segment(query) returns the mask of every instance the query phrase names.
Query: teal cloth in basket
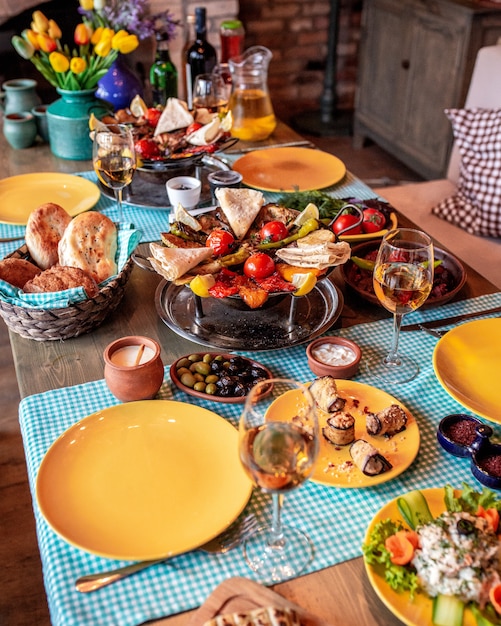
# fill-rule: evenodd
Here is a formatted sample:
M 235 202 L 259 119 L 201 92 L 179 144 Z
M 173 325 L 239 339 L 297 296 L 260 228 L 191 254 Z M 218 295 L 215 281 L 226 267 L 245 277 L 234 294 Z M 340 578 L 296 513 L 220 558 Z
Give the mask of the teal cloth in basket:
M 459 488 L 463 480 L 479 486 L 471 474 L 468 461 L 450 456 L 441 449 L 436 440 L 436 429 L 440 419 L 449 413 L 465 412 L 464 408 L 447 394 L 436 380 L 432 365 L 432 356 L 437 340 L 422 332 L 408 332 L 401 335 L 401 350 L 419 361 L 422 372 L 410 384 L 393 386 L 376 385 L 394 396 L 408 408 L 416 418 L 421 434 L 420 451 L 415 461 L 402 475 L 387 483 L 369 488 L 343 489 L 308 482 L 286 496 L 283 514 L 284 522 L 300 527 L 310 534 L 315 546 L 315 558 L 307 571 L 312 572 L 361 555 L 361 546 L 366 528 L 374 515 L 389 500 L 411 489 L 442 486 L 448 482 Z M 239 548 L 224 555 L 210 555 L 200 552 L 184 554 L 109 587 L 88 595 L 78 594 L 73 585 L 77 576 L 125 564 L 91 555 L 69 545 L 53 532 L 42 517 L 34 499 L 34 509 L 45 583 L 53 626 L 81 626 L 85 625 L 130 626 L 193 608 L 201 604 L 219 583 L 232 576 L 256 577 L 247 567 Z M 104 379 L 82 385 L 56 390 L 25 398 L 20 404 L 20 422 L 26 454 L 30 485 L 33 497 L 37 472 L 44 455 L 56 438 L 78 420 L 98 410 L 118 403 L 107 389 Z M 287 376 L 303 381 L 312 380 L 305 353 L 305 345 L 287 349 L 256 353 L 242 353 L 256 358 L 271 369 L 276 376 Z M 361 346 L 364 360 L 377 351 L 384 353 L 390 344 L 392 324 L 390 319 L 329 332 L 353 339 Z M 412 322 L 490 308 L 501 304 L 501 292 L 414 313 L 408 316 Z M 179 391 L 171 384 L 167 365 L 165 379 L 159 398 L 188 402 L 208 408 L 236 425 L 242 406 L 195 399 Z M 263 520 L 270 517 L 270 499 L 256 490 L 248 506 Z M 362 367 L 355 381 L 372 384 Z M 495 434 L 499 438 L 500 429 L 495 427 Z

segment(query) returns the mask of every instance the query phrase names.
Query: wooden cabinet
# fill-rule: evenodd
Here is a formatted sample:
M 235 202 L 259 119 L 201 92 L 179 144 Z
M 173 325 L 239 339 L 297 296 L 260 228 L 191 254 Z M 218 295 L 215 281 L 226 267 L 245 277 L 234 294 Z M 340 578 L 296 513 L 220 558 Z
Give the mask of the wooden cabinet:
M 354 144 L 361 148 L 366 138 L 370 138 L 426 179 L 439 178 L 445 175 L 452 141 L 451 127 L 443 109 L 463 106 L 477 51 L 480 47 L 496 44 L 501 36 L 501 8 L 491 3 L 462 0 L 364 0 L 359 67 L 354 124 Z

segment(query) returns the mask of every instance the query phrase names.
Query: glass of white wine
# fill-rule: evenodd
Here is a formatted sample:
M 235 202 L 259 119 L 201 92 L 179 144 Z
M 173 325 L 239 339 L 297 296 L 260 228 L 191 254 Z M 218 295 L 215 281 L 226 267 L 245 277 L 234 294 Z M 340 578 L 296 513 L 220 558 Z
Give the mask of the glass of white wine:
M 271 524 L 260 527 L 245 539 L 243 546 L 245 558 L 251 569 L 257 573 L 263 582 L 274 583 L 297 576 L 311 560 L 313 555 L 313 547 L 310 537 L 300 529 L 282 524 L 281 513 L 282 502 L 285 494 L 301 485 L 312 473 L 318 452 L 318 425 L 314 400 L 306 386 L 296 381 L 285 379 L 270 379 L 256 384 L 248 394 L 239 424 L 239 442 L 240 458 L 246 472 L 261 490 L 272 495 L 273 510 Z
M 112 124 L 95 131 L 93 142 L 93 163 L 94 169 L 100 181 L 107 187 L 113 190 L 116 199 L 118 211 L 118 220 L 120 224 L 124 222 L 122 203 L 122 190 L 131 183 L 136 167 L 136 161 L 133 136 L 129 126 L 122 124 Z
M 207 73 L 196 76 L 193 89 L 193 109 L 205 108 L 211 113 L 216 113 L 226 111 L 228 100 L 227 88 L 221 75 L 214 73 L 210 74 Z
M 389 311 L 393 313 L 393 336 L 389 353 L 383 359 L 377 358 L 368 361 L 367 366 L 369 374 L 389 383 L 399 384 L 413 380 L 419 372 L 419 366 L 412 358 L 400 354 L 398 350 L 402 316 L 419 308 L 426 300 L 432 289 L 434 272 L 434 253 L 431 238 L 424 232 L 412 229 L 398 228 L 388 232 L 382 239 L 375 264 L 373 276 L 374 291 L 381 304 Z

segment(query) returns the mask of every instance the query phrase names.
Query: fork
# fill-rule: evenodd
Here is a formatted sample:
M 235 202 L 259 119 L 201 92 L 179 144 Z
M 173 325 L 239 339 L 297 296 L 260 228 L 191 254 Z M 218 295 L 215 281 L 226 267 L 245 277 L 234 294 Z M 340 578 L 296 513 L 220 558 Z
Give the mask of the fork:
M 165 562 L 171 557 L 137 562 L 123 567 L 103 572 L 86 575 L 78 578 L 75 583 L 75 588 L 82 593 L 88 593 L 102 588 L 152 566 Z M 238 546 L 249 534 L 257 526 L 257 518 L 253 515 L 249 515 L 239 520 L 237 520 L 221 534 L 198 548 L 196 548 L 204 552 L 214 554 L 219 553 L 225 553 Z

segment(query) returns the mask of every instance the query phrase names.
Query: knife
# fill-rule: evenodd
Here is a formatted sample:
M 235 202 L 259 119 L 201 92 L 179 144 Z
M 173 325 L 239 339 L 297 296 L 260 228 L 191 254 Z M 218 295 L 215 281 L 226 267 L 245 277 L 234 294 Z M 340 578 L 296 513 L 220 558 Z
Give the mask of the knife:
M 407 325 L 401 327 L 401 331 L 411 331 L 418 330 L 422 327 L 429 328 L 436 328 L 456 323 L 464 320 L 494 313 L 501 313 L 501 306 L 500 306 L 486 310 L 456 315 L 451 317 L 428 321 Z

